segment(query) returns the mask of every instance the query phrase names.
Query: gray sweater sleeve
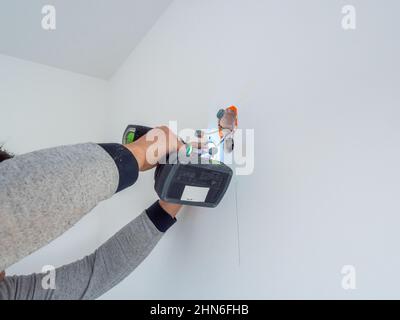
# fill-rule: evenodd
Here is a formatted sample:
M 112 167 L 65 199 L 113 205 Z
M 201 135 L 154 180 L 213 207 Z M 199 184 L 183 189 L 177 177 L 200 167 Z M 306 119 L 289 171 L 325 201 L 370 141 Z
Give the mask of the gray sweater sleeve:
M 33 152 L 15 157 L 0 163 L 0 271 L 5 269 L 14 263 L 53 240 L 68 229 L 101 201 L 110 197 L 116 192 L 134 183 L 138 175 L 138 169 L 136 160 L 128 150 L 119 144 L 112 144 L 100 145 L 92 143 L 82 144 L 52 148 Z
M 108 198 L 117 192 L 133 184 L 138 177 L 138 166 L 135 158 L 126 148 L 118 144 L 98 144 L 89 143 L 48 149 L 15 157 L 0 163 L 0 271 L 59 236 L 101 201 Z M 55 270 L 55 289 L 46 289 L 47 274 L 37 274 L 6 277 L 0 284 L 0 299 L 95 299 L 121 281 L 140 264 L 158 242 L 162 235 L 176 220 L 163 210 L 157 201 L 149 208 L 100 247 L 92 254 L 79 261 L 61 267 Z
M 163 232 L 159 231 L 159 221 L 169 221 L 169 227 L 175 221 L 161 208 L 157 202 L 122 229 L 93 253 L 81 260 L 59 268 L 55 270 L 55 289 L 44 289 L 42 283 L 47 281 L 45 274 L 34 274 L 26 276 L 18 276 L 6 277 L 4 281 L 0 282 L 0 299 L 94 299 L 100 296 L 121 281 L 135 269 L 148 255 L 162 236 Z

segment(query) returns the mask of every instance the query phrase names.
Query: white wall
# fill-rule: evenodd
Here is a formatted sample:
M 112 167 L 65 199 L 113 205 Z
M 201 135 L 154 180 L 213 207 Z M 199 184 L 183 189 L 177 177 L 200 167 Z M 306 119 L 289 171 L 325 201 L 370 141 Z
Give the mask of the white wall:
M 398 125 L 400 93 L 399 86 L 399 45 L 397 34 L 400 22 L 397 16 L 400 6 L 397 1 L 352 1 L 357 10 L 358 26 L 355 31 L 344 31 L 341 27 L 343 1 L 176 0 L 132 54 L 111 82 L 112 105 L 108 138 L 118 140 L 127 123 L 159 124 L 177 119 L 182 127 L 204 127 L 219 107 L 238 103 L 240 110 L 240 127 L 256 129 L 255 171 L 252 176 L 237 177 L 240 245 L 240 265 L 233 185 L 218 209 L 186 209 L 149 258 L 127 280 L 104 296 L 110 298 L 399 298 L 398 226 L 400 222 L 398 197 L 400 129 Z M 108 209 L 122 218 L 110 225 L 104 220 L 104 239 L 129 220 L 127 212 L 138 212 L 155 198 L 150 174 L 141 177 L 138 184 L 107 203 Z M 341 288 L 341 267 L 349 264 L 357 268 L 357 290 L 347 292 Z
M 106 81 L 88 77 L 1 55 L 0 56 L 0 144 L 4 144 L 5 148 L 17 154 L 58 145 L 92 141 L 105 141 L 104 128 L 106 123 L 105 110 L 107 105 L 108 89 Z M 84 256 L 96 248 L 100 241 L 97 237 L 98 233 L 98 222 L 97 213 L 102 212 L 101 204 L 78 224 L 54 242 L 22 260 L 7 270 L 7 274 L 27 274 L 41 271 L 42 266 L 48 264 L 56 266 L 71 262 Z

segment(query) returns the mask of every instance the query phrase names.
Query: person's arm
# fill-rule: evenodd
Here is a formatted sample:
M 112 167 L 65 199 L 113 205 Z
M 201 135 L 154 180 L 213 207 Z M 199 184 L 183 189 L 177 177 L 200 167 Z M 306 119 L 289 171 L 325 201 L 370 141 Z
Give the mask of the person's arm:
M 153 130 L 165 135 L 167 139 L 159 139 L 155 142 L 159 151 L 153 163 L 149 163 L 146 157 L 148 148 L 153 145 L 155 141 L 147 141 L 144 136 L 135 142 L 124 146 L 119 144 L 100 144 L 90 143 L 57 147 L 33 152 L 15 157 L 0 163 L 0 272 L 24 257 L 47 244 L 67 230 L 101 201 L 130 186 L 137 180 L 138 172 L 149 169 L 155 165 L 164 155 L 180 146 L 175 135 L 165 126 Z
M 160 239 L 165 231 L 175 223 L 175 216 L 179 209 L 179 205 L 165 203 L 160 200 L 156 202 L 148 209 L 127 225 L 101 246 L 92 254 L 81 260 L 59 268 L 55 270 L 55 289 L 43 289 L 42 284 L 45 274 L 34 274 L 26 276 L 16 276 L 6 277 L 0 284 L 0 299 L 75 299 L 94 299 L 100 296 L 116 285 L 132 272 L 149 254 Z
M 101 144 L 88 143 L 75 145 L 57 147 L 28 153 L 5 161 L 0 164 L 0 271 L 6 268 L 59 236 L 74 224 L 101 201 L 110 197 L 115 193 L 133 184 L 137 180 L 139 169 L 137 161 L 131 152 L 125 147 L 119 144 Z

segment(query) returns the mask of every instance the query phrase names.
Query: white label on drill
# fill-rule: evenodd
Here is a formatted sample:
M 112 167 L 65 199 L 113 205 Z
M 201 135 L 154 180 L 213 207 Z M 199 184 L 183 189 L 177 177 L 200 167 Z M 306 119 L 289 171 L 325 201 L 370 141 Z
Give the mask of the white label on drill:
M 210 188 L 204 187 L 185 186 L 185 188 L 180 199 L 186 201 L 200 202 L 204 202 L 206 199 L 208 192 Z

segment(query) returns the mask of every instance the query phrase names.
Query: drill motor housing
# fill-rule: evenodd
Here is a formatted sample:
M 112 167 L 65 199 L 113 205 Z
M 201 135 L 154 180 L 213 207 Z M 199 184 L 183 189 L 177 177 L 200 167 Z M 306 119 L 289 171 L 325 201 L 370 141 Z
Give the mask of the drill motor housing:
M 183 162 L 179 162 L 179 157 L 175 154 L 171 154 L 167 159 L 166 164 L 161 164 L 157 165 L 154 176 L 155 181 L 154 186 L 156 192 L 161 199 L 167 202 L 193 206 L 208 207 L 215 207 L 219 204 L 226 192 L 232 179 L 233 173 L 232 169 L 220 161 L 210 160 L 206 161 L 197 154 L 192 154 Z M 127 144 L 135 141 L 152 129 L 149 127 L 133 125 L 128 125 L 123 136 L 123 143 Z

